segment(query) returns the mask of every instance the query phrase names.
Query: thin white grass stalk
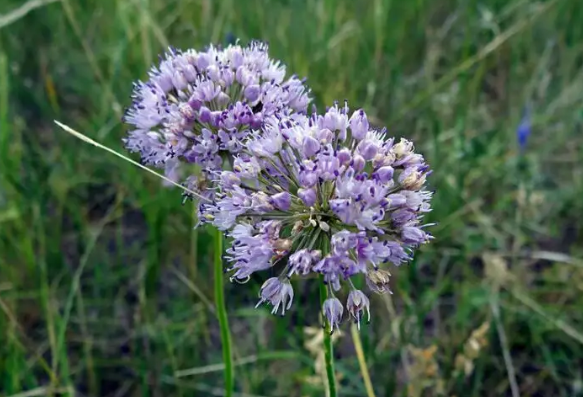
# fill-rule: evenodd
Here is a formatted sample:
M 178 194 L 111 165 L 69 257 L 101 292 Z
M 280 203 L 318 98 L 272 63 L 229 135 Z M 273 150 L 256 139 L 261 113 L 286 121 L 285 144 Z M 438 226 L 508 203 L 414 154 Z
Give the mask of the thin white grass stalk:
M 32 0 L 25 3 L 6 14 L 0 16 L 0 29 L 1 29 L 13 23 L 22 18 L 30 12 L 45 5 L 47 5 L 61 0 Z
M 171 266 L 170 271 L 175 274 L 177 278 L 184 283 L 187 287 L 189 289 L 206 305 L 208 310 L 214 315 L 217 315 L 216 311 L 212 303 L 196 285 L 189 279 L 183 274 L 175 268 Z
M 176 182 L 168 178 L 163 175 L 158 173 L 139 163 L 121 154 L 110 148 L 99 143 L 77 131 L 74 130 L 66 125 L 54 120 L 57 125 L 70 134 L 83 141 L 97 147 L 110 153 L 142 169 L 148 172 L 169 183 L 178 187 L 188 193 L 202 200 L 209 201 L 209 199 L 204 197 L 199 194 Z
M 363 379 L 367 395 L 367 397 L 376 397 L 374 391 L 371 380 L 370 375 L 368 370 L 360 337 L 359 331 L 357 328 L 356 324 L 352 323 L 351 326 L 351 334 L 359 365 Z
M 299 358 L 299 354 L 294 351 L 274 351 L 257 355 L 253 355 L 242 358 L 233 362 L 233 366 L 241 366 L 272 359 L 283 359 L 296 360 Z M 221 363 L 217 364 L 212 364 L 201 367 L 193 368 L 177 371 L 174 373 L 174 377 L 178 378 L 199 375 L 204 375 L 215 372 L 223 371 L 225 368 L 225 363 Z
M 581 333 L 574 327 L 568 323 L 558 318 L 552 316 L 543 309 L 538 303 L 521 291 L 516 288 L 508 288 L 512 295 L 522 303 L 529 308 L 549 322 L 554 326 L 559 329 L 579 343 L 583 345 L 583 334 Z
M 53 394 L 69 394 L 73 395 L 75 391 L 74 389 L 69 387 L 63 388 L 39 387 L 41 388 L 34 389 L 27 391 L 15 394 L 8 396 L 9 397 L 30 397 L 45 396 Z
M 512 397 L 520 397 L 520 390 L 517 382 L 515 369 L 512 360 L 508 346 L 508 341 L 503 326 L 501 322 L 498 298 L 499 293 L 497 289 L 499 287 L 494 287 L 490 297 L 490 304 L 496 328 L 502 349 L 503 357 L 511 390 Z

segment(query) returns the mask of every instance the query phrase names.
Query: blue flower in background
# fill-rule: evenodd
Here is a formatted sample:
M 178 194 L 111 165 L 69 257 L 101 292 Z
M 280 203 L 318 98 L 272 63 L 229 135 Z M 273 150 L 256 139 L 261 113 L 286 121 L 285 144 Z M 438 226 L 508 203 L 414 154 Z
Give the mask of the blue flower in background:
M 523 112 L 523 116 L 518 126 L 516 131 L 518 143 L 521 150 L 524 150 L 526 146 L 528 138 L 531 132 L 531 115 L 530 106 L 526 106 Z

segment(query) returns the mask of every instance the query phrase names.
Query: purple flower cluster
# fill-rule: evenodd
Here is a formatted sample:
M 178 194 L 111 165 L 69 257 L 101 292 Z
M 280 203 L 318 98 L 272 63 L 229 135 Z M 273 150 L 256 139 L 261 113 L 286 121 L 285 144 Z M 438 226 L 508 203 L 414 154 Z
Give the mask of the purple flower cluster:
M 370 289 L 379 293 L 389 291 L 389 273 L 380 266 L 389 263 L 399 265 L 409 260 L 416 247 L 433 239 L 422 223 L 424 213 L 430 211 L 431 192 L 424 188 L 429 169 L 421 155 L 415 153 L 412 143 L 404 139 L 397 142 L 386 136 L 386 132 L 372 129 L 363 109 L 350 113 L 347 105 L 340 107 L 336 104 L 322 115 L 278 114 L 265 118 L 260 133 L 251 135 L 234 157 L 232 171 L 218 172 L 215 181 L 218 187 L 215 200 L 200 207 L 203 220 L 229 233 L 233 240 L 227 259 L 231 264 L 232 279 L 246 281 L 254 272 L 272 268 L 281 262 L 283 269 L 280 276 L 269 279 L 262 287 L 260 302 L 273 304 L 273 312 L 288 309 L 293 298 L 293 290 L 288 280 L 295 275 L 319 274 L 327 286 L 329 297 L 323 305 L 323 313 L 334 328 L 341 320 L 345 308 L 334 294 L 344 285 L 350 286 L 346 309 L 359 325 L 364 315 L 369 316 L 369 301 L 365 294 L 353 286 L 352 277 L 363 274 Z
M 423 222 L 423 214 L 430 211 L 431 192 L 425 189 L 425 181 L 430 172 L 422 156 L 414 152 L 412 143 L 402 138 L 399 142 L 386 136 L 386 131 L 372 128 L 363 109 L 350 113 L 347 105 L 330 107 L 324 114 L 306 115 L 310 90 L 295 76 L 286 79 L 285 66 L 269 58 L 267 44 L 252 42 L 249 46 L 231 45 L 223 49 L 211 46 L 204 51 L 170 49 L 158 65 L 150 70 L 148 81 L 135 83 L 132 104 L 123 120 L 132 127 L 125 141 L 127 150 L 140 153 L 143 164 L 164 168 L 166 175 L 176 181 L 185 174 L 184 164 L 198 164 L 203 174 L 187 176 L 185 183 L 202 198 L 198 208 L 199 220 L 225 231 L 233 241 L 226 255 L 232 280 L 245 283 L 254 272 L 281 267 L 281 275 L 267 279 L 262 286 L 258 305 L 265 303 L 272 305 L 274 313 L 289 311 L 295 293 L 289 279 L 295 276 L 318 275 L 327 286 L 328 296 L 321 309 L 333 329 L 338 327 L 345 311 L 359 324 L 363 318 L 370 319 L 369 298 L 360 290 L 355 288 L 352 277 L 363 276 L 369 289 L 378 293 L 389 292 L 390 273 L 382 267 L 387 264 L 399 265 L 410 260 L 415 249 L 432 239 Z M 344 304 L 335 295 L 343 286 L 351 289 Z
M 294 76 L 287 79 L 285 67 L 279 62 L 268 58 L 268 45 L 253 41 L 249 46 L 231 45 L 223 49 L 211 46 L 205 51 L 169 49 L 158 66 L 150 69 L 148 81 L 134 83 L 133 104 L 127 111 L 123 120 L 133 128 L 124 140 L 127 150 L 140 153 L 143 164 L 164 168 L 166 175 L 176 180 L 181 175 L 181 163 L 196 163 L 206 172 L 221 169 L 223 154 L 240 152 L 243 143 L 253 130 L 260 129 L 265 119 L 278 114 L 304 113 L 310 100 L 309 91 L 301 80 Z

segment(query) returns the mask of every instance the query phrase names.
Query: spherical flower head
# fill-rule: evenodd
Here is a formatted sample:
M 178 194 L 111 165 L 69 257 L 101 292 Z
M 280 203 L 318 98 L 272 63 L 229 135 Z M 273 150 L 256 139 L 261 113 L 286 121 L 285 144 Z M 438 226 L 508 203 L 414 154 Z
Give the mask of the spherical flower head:
M 389 272 L 381 268 L 391 264 L 398 266 L 410 260 L 415 250 L 432 239 L 423 222 L 423 215 L 430 210 L 431 192 L 425 189 L 429 168 L 420 154 L 414 152 L 413 144 L 403 139 L 397 144 L 382 130 L 372 130 L 362 109 L 350 116 L 347 104 L 341 107 L 336 104 L 323 115 L 276 117 L 266 120 L 262 134 L 250 138 L 234 161 L 233 175 L 226 171 L 217 176 L 218 190 L 214 204 L 206 206 L 205 218 L 222 230 L 233 230 L 245 225 L 255 225 L 270 221 L 278 225 L 277 230 L 267 237 L 258 230 L 251 233 L 263 244 L 260 249 L 249 243 L 241 249 L 241 255 L 231 257 L 238 277 L 247 277 L 255 271 L 282 266 L 282 277 L 321 275 L 330 299 L 347 284 L 352 290 L 347 303 L 348 311 L 359 322 L 366 310 L 368 316 L 369 303 L 363 293 L 352 288 L 352 277 L 364 277 L 371 290 L 380 293 L 389 291 Z M 337 311 L 331 312 L 328 303 L 328 316 L 337 327 Z M 236 240 L 231 249 L 238 252 L 242 243 Z M 277 248 L 277 241 L 285 241 L 287 245 L 282 249 Z
M 309 100 L 309 89 L 295 76 L 285 79 L 286 71 L 285 66 L 269 57 L 267 43 L 253 42 L 245 48 L 236 43 L 224 48 L 209 46 L 204 52 L 191 49 L 184 51 L 170 48 L 157 66 L 152 67 L 145 82 L 135 82 L 132 96 L 133 104 L 125 113 L 124 122 L 132 127 L 124 141 L 127 149 L 133 152 L 140 152 L 142 163 L 166 169 L 169 177 L 177 180 L 182 171 L 177 162 L 199 164 L 207 171 L 221 169 L 223 156 L 240 152 L 247 137 L 255 130 L 261 128 L 266 118 L 279 114 L 305 113 Z

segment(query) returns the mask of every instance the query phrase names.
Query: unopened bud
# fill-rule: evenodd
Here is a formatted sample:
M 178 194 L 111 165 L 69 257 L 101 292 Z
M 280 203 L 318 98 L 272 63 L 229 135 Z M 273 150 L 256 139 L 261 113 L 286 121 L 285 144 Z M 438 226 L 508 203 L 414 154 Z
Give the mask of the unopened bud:
M 323 221 L 319 221 L 319 226 L 324 232 L 328 232 L 330 230 L 330 226 L 325 222 Z

